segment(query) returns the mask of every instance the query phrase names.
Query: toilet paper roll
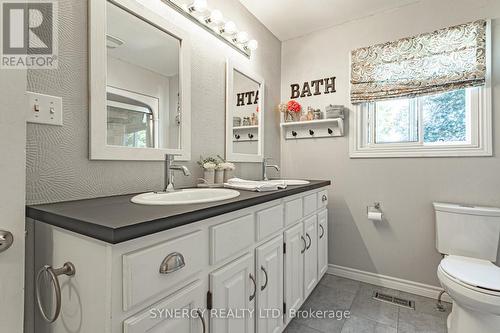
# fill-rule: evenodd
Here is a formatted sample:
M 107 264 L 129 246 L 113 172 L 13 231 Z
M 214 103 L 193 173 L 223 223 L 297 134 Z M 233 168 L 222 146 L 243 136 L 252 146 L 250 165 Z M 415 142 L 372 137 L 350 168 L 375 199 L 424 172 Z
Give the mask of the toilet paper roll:
M 383 215 L 381 212 L 375 211 L 369 211 L 368 214 L 368 219 L 372 221 L 382 221 Z

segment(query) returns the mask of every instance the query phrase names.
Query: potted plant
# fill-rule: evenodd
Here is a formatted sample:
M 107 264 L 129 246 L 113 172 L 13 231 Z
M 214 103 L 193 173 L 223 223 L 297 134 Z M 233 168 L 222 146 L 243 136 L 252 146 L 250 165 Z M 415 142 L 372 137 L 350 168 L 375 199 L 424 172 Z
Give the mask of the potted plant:
M 223 170 L 223 182 L 226 183 L 229 179 L 234 178 L 234 174 L 235 166 L 232 162 L 227 162 L 224 158 L 219 155 L 217 155 L 220 161 L 218 165 L 219 168 Z M 216 179 L 216 183 L 218 183 L 217 181 Z M 217 174 L 216 177 L 217 179 Z
M 284 118 L 285 122 L 291 122 L 298 121 L 300 120 L 300 116 L 302 109 L 302 107 L 297 101 L 293 100 L 288 101 L 290 102 L 280 104 L 279 107 L 280 112 L 284 113 Z
M 208 184 L 214 184 L 215 178 L 215 169 L 216 169 L 218 164 L 219 164 L 215 158 L 211 157 L 203 158 L 201 155 L 199 160 L 198 163 L 202 168 L 204 172 L 204 174 L 203 178 L 207 183 Z

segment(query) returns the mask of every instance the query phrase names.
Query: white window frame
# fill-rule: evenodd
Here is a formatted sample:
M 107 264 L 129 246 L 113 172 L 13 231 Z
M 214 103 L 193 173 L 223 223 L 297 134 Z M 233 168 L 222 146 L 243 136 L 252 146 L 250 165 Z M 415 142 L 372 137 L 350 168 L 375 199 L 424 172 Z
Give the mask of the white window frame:
M 467 90 L 467 99 L 466 106 L 470 111 L 471 118 L 468 122 L 470 137 L 470 143 L 435 143 L 429 143 L 423 144 L 423 130 L 421 114 L 419 116 L 419 141 L 415 142 L 393 143 L 375 143 L 374 139 L 368 140 L 369 116 L 372 108 L 369 103 L 351 105 L 351 116 L 349 128 L 349 150 L 351 158 L 386 158 L 409 157 L 446 157 L 493 156 L 492 137 L 492 95 L 491 62 L 492 58 L 491 49 L 491 23 L 487 24 L 487 42 L 486 57 L 487 69 L 485 86 Z

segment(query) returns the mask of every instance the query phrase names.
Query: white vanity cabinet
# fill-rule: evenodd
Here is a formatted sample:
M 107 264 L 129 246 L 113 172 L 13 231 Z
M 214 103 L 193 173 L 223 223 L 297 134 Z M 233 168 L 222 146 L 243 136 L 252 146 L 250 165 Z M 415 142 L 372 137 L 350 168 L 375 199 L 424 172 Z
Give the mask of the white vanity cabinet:
M 320 278 L 327 272 L 328 266 L 328 211 L 325 209 L 318 213 L 318 231 L 317 235 L 318 241 L 318 275 Z
M 282 309 L 283 303 L 283 294 L 284 290 L 283 283 L 283 249 L 284 245 L 283 240 L 283 236 L 279 235 L 256 249 L 256 273 L 257 277 L 256 320 L 256 333 L 278 333 L 282 331 L 283 327 Z
M 304 256 L 306 244 L 303 234 L 303 223 L 299 223 L 284 232 L 285 259 L 284 262 L 284 286 L 285 318 L 285 323 L 289 322 L 289 317 L 290 311 L 298 310 L 304 301 Z
M 146 332 L 155 333 L 173 332 L 178 333 L 197 333 L 202 332 L 207 326 L 205 307 L 206 284 L 198 280 L 184 288 L 148 309 L 133 316 L 124 321 L 123 328 L 123 333 L 142 333 Z M 182 314 L 187 312 L 188 316 Z
M 225 315 L 218 311 L 211 321 L 211 332 L 228 333 L 248 333 L 254 331 L 254 320 L 253 313 L 257 288 L 254 271 L 254 256 L 251 254 L 247 254 L 242 257 L 226 265 L 214 272 L 210 274 L 210 292 L 209 297 L 211 300 L 210 308 L 215 310 L 224 309 L 233 311 L 233 315 L 226 314 L 232 318 L 221 318 Z
M 284 277 L 284 299 L 286 311 L 285 316 L 285 324 L 289 321 L 290 311 L 298 310 L 327 271 L 328 267 L 328 244 L 327 237 L 328 211 L 324 209 L 318 213 L 316 212 L 305 218 L 295 225 L 285 230 L 284 235 L 285 256 L 284 265 L 285 272 Z
M 304 235 L 306 242 L 304 256 L 304 297 L 307 298 L 315 287 L 318 281 L 318 269 L 317 271 L 318 263 L 317 224 L 317 216 L 313 215 L 305 220 L 303 223 L 304 225 Z
M 298 310 L 327 270 L 328 228 L 325 188 L 317 188 L 177 227 L 116 244 L 112 244 L 44 223 L 35 221 L 35 270 L 47 264 L 58 268 L 66 261 L 71 261 L 77 269 L 73 277 L 60 276 L 61 290 L 61 316 L 54 324 L 47 324 L 36 314 L 37 333 L 150 333 L 282 333 L 290 319 L 288 315 L 291 309 Z M 162 266 L 168 260 L 173 266 Z

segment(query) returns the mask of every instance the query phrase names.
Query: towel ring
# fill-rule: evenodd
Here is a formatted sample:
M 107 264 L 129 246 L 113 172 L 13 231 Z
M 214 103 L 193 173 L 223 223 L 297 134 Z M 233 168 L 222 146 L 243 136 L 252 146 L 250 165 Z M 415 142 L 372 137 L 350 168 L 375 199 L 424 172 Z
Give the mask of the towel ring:
M 70 262 L 66 262 L 62 267 L 57 269 L 53 269 L 50 265 L 45 265 L 38 271 L 36 279 L 36 295 L 38 307 L 43 318 L 43 319 L 49 323 L 52 323 L 56 321 L 60 314 L 61 308 L 61 290 L 59 281 L 57 276 L 63 275 L 70 276 L 74 276 L 76 272 L 75 266 Z M 48 316 L 43 307 L 41 298 L 39 282 L 41 277 L 43 273 L 47 273 L 50 278 L 55 291 L 56 299 L 56 306 L 55 311 L 52 317 Z

